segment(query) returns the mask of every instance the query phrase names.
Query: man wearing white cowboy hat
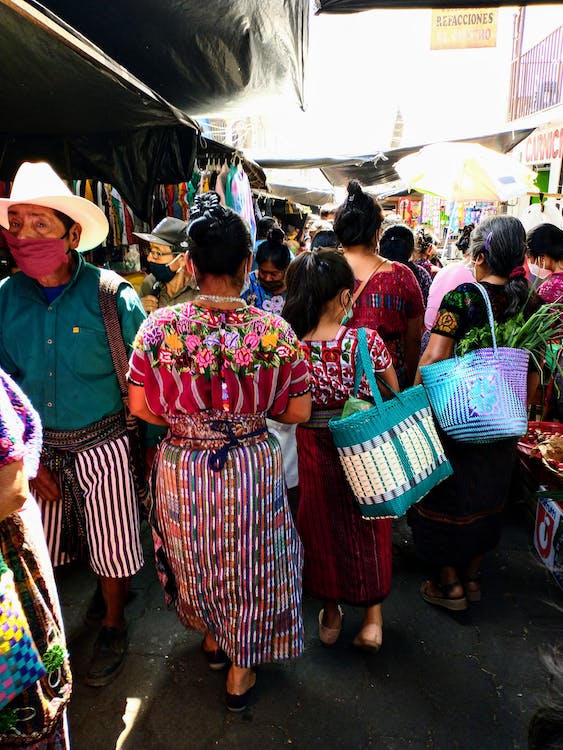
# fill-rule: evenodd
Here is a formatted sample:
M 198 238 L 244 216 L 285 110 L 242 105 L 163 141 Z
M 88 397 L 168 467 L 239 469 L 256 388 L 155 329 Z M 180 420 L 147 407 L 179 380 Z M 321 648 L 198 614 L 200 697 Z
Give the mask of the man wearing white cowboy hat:
M 106 608 L 85 682 L 95 687 L 107 684 L 118 674 L 127 653 L 127 632 L 124 609 L 131 576 L 142 567 L 143 557 L 139 534 L 139 511 L 131 466 L 129 441 L 125 425 L 121 393 L 112 358 L 98 296 L 102 271 L 86 262 L 77 251 L 91 249 L 105 240 L 109 225 L 102 211 L 90 201 L 73 195 L 48 163 L 23 163 L 18 170 L 9 199 L 0 199 L 0 229 L 20 271 L 0 284 L 0 365 L 15 378 L 40 414 L 45 432 L 41 465 L 32 487 L 42 510 L 46 536 L 54 566 L 71 560 L 79 549 L 86 548 L 90 565 L 99 578 Z M 118 276 L 114 281 L 120 333 L 127 348 L 145 315 L 134 289 Z
M 195 282 L 188 276 L 185 261 L 185 255 L 187 248 L 186 230 L 189 223 L 175 217 L 164 217 L 150 233 L 133 233 L 138 237 L 148 243 L 150 247 L 147 258 L 149 273 L 140 285 L 139 296 L 146 312 L 150 313 L 159 308 L 189 302 L 197 296 L 198 292 Z

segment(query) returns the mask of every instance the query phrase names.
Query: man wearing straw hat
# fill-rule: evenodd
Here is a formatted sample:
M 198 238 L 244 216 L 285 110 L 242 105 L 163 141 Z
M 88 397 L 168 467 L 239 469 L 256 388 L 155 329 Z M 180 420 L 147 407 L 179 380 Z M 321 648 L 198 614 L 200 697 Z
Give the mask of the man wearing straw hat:
M 75 558 L 78 550 L 86 548 L 91 567 L 98 576 L 106 609 L 85 682 L 92 686 L 103 686 L 112 681 L 121 669 L 127 652 L 127 628 L 123 612 L 131 577 L 144 564 L 139 534 L 139 512 L 133 477 L 120 388 L 113 365 L 98 296 L 101 270 L 85 262 L 79 252 L 99 245 L 109 233 L 105 215 L 94 203 L 74 195 L 47 163 L 23 163 L 14 178 L 10 199 L 0 199 L 0 230 L 21 272 L 4 280 L 0 287 L 0 365 L 18 382 L 40 414 L 45 431 L 40 470 L 31 486 L 43 513 L 45 531 L 54 566 Z M 126 281 L 118 285 L 115 295 L 121 335 L 128 349 L 145 314 L 135 292 Z

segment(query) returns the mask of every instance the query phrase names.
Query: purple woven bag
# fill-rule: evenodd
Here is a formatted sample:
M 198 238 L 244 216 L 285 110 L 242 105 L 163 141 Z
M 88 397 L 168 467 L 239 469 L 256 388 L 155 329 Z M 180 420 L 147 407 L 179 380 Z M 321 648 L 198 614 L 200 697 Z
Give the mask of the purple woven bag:
M 446 434 L 459 441 L 473 443 L 489 442 L 524 435 L 527 429 L 527 384 L 529 353 L 524 350 L 497 346 L 491 304 L 485 289 L 476 283 L 486 303 L 488 319 L 492 335 L 493 347 L 475 350 L 461 357 L 457 356 L 421 367 L 422 380 L 435 416 L 440 426 Z

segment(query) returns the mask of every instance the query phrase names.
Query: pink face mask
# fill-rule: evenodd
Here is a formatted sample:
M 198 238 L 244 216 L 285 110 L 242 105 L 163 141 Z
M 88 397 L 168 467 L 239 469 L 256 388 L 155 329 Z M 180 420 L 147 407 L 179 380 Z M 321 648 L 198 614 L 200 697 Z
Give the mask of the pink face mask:
M 4 228 L 0 227 L 4 239 L 19 269 L 27 276 L 37 279 L 49 276 L 55 272 L 64 264 L 68 264 L 69 260 L 63 239 L 66 234 L 61 238 L 33 238 L 19 239 Z

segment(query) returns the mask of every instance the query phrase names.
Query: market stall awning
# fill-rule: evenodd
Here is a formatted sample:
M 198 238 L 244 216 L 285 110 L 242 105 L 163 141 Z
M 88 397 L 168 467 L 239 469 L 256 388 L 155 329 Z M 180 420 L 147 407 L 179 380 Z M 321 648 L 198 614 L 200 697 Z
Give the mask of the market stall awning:
M 471 0 L 443 3 L 425 1 L 419 2 L 415 0 L 314 0 L 316 14 L 325 13 L 352 13 L 375 9 L 446 9 L 492 7 L 514 7 L 518 5 L 532 5 L 547 4 L 541 0 L 523 0 L 516 3 L 512 0 Z
M 248 112 L 266 97 L 292 93 L 303 108 L 304 71 L 308 44 L 309 0 L 146 0 L 113 0 L 103 3 L 98 0 L 43 0 L 43 5 L 82 33 L 175 106 L 193 115 L 225 113 L 233 109 Z
M 11 180 L 23 160 L 47 160 L 66 179 L 93 178 L 114 185 L 140 218 L 149 219 L 154 186 L 158 183 L 177 183 L 190 177 L 195 159 L 199 128 L 195 121 L 170 104 L 74 30 L 58 23 L 23 0 L 0 0 L 0 46 L 2 50 L 2 74 L 0 78 L 0 100 L 3 116 L 0 120 L 0 180 Z
M 401 148 L 375 151 L 373 155 L 364 155 L 337 157 L 333 156 L 287 159 L 270 158 L 263 156 L 256 157 L 264 169 L 277 168 L 275 169 L 318 168 L 333 186 L 344 186 L 352 179 L 358 179 L 363 186 L 369 186 L 390 183 L 400 179 L 393 165 L 401 158 L 417 151 L 425 144 Z M 532 127 L 495 134 L 457 140 L 461 142 L 475 142 L 504 153 L 508 152 L 532 132 Z
M 304 186 L 288 185 L 268 182 L 268 187 L 267 191 L 262 191 L 266 197 L 281 198 L 306 206 L 319 206 L 334 200 L 334 192 L 327 190 L 321 190 Z

